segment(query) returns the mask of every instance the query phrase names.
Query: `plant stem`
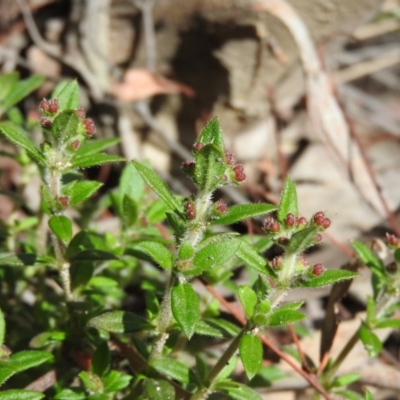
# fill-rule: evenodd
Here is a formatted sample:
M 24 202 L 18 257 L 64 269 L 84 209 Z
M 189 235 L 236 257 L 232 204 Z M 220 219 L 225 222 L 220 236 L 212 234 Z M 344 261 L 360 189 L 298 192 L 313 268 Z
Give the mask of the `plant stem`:
M 57 266 L 59 270 L 61 280 L 65 295 L 67 301 L 73 301 L 73 295 L 71 287 L 70 264 L 65 256 L 65 246 L 63 242 L 52 233 L 52 241 L 54 248 Z M 51 169 L 47 171 L 47 182 L 51 196 L 57 202 L 61 194 L 61 185 L 62 173 L 57 169 Z
M 192 396 L 190 400 L 206 400 L 211 393 L 214 381 L 229 362 L 232 357 L 236 352 L 239 346 L 240 340 L 244 333 L 248 331 L 248 327 L 246 324 L 230 344 L 221 357 L 209 373 L 206 379 L 209 384 L 208 388 L 202 388 Z
M 358 343 L 359 339 L 359 331 L 360 327 L 357 330 L 350 339 L 340 353 L 332 365 L 329 369 L 329 370 L 325 377 L 326 381 L 330 383 L 338 369 L 342 363 L 346 358 L 355 345 Z
M 171 273 L 170 279 L 165 291 L 164 297 L 161 304 L 160 308 L 161 308 L 159 321 L 158 324 L 158 334 L 149 357 L 149 363 L 162 357 L 162 352 L 167 339 L 169 335 L 167 331 L 172 318 L 171 301 L 171 291 L 174 284 L 175 280 L 173 273 Z

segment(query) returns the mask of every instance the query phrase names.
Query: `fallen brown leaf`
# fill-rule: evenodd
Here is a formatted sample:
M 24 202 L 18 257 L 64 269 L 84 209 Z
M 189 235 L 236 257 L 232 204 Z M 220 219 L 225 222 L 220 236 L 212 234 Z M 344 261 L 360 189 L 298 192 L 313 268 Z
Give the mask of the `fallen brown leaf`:
M 115 82 L 111 83 L 109 91 L 110 93 L 120 100 L 131 102 L 142 100 L 161 94 L 182 93 L 188 97 L 195 97 L 195 92 L 191 87 L 168 79 L 144 69 L 134 68 L 136 69 L 128 69 L 123 78 L 122 82 Z

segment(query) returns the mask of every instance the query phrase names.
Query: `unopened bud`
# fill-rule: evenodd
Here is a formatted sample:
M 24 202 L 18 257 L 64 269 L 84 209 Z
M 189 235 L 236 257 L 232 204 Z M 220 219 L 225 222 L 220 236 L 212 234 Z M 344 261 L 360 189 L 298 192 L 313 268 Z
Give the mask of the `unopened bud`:
M 318 233 L 315 237 L 315 241 L 318 243 L 322 241 L 322 235 Z
M 324 220 L 322 222 L 322 226 L 324 229 L 328 229 L 329 228 L 331 224 L 331 220 L 328 218 L 324 218 Z
M 296 221 L 296 220 L 295 216 L 291 213 L 288 213 L 286 217 L 284 222 L 287 227 L 293 227 Z
M 289 239 L 286 237 L 279 237 L 278 239 L 278 243 L 282 245 L 287 245 L 289 243 Z
M 79 140 L 75 140 L 71 142 L 71 147 L 75 150 L 77 150 L 80 146 L 81 142 Z
M 269 216 L 266 220 L 265 224 L 265 228 L 268 232 L 275 233 L 279 232 L 280 230 L 280 226 L 278 222 L 274 219 L 270 217 Z
M 216 211 L 217 211 L 222 214 L 226 213 L 228 209 L 228 207 L 225 201 L 221 199 L 216 203 Z
M 80 108 L 76 110 L 76 115 L 77 113 L 78 118 L 83 120 L 85 118 L 86 114 L 85 110 L 81 108 Z
M 48 109 L 49 113 L 53 114 L 57 113 L 59 106 L 59 100 L 57 99 L 51 99 L 49 103 L 49 107 Z
M 186 160 L 182 164 L 182 168 L 185 172 L 190 173 L 194 171 L 196 164 L 194 162 Z
M 95 134 L 96 130 L 96 128 L 93 120 L 89 118 L 88 118 L 84 120 L 83 123 L 85 127 L 86 134 L 89 136 L 91 136 Z
M 385 240 L 387 244 L 391 247 L 397 247 L 399 242 L 399 238 L 396 236 L 392 234 L 386 233 L 386 235 Z
M 226 164 L 231 165 L 233 165 L 236 161 L 235 157 L 234 155 L 230 153 L 226 153 L 225 156 L 226 160 Z
M 49 110 L 49 106 L 50 104 L 48 100 L 47 99 L 43 99 L 39 104 L 39 111 L 42 113 L 48 112 Z
M 243 166 L 239 165 L 235 167 L 234 166 L 233 171 L 235 175 L 235 179 L 237 182 L 241 182 L 245 180 L 246 178 L 246 176 L 244 172 L 243 171 Z
M 204 144 L 200 142 L 196 143 L 193 147 L 193 151 L 194 153 L 198 153 L 204 146 Z
M 58 199 L 58 201 L 63 208 L 67 208 L 69 204 L 70 198 L 67 196 L 60 196 Z
M 297 225 L 301 227 L 305 226 L 307 223 L 307 219 L 304 217 L 298 217 L 297 220 Z
M 313 266 L 311 271 L 312 275 L 317 276 L 318 276 L 322 275 L 325 270 L 322 264 L 320 263 L 318 263 Z
M 49 119 L 45 117 L 42 117 L 40 120 L 40 124 L 43 128 L 47 129 L 51 129 L 52 125 L 52 121 Z

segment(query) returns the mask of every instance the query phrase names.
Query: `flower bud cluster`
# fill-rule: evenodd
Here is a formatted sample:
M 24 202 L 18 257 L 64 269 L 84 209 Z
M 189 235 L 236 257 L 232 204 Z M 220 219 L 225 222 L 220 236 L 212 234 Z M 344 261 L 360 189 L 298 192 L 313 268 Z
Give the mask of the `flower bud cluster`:
M 189 220 L 193 220 L 196 218 L 196 214 L 195 205 L 192 201 L 188 201 L 190 202 L 185 203 L 184 207 L 186 215 L 186 218 Z
M 399 238 L 396 236 L 392 234 L 386 233 L 385 240 L 385 241 L 389 248 L 394 249 L 395 249 L 398 247 L 399 243 Z
M 68 150 L 76 151 L 79 148 L 81 143 L 86 137 L 90 137 L 94 135 L 96 131 L 96 128 L 93 120 L 86 117 L 85 111 L 81 108 L 79 108 L 75 111 L 79 121 L 76 133 L 72 135 L 68 133 L 68 137 L 63 137 L 61 131 L 61 136 L 58 138 L 63 142 L 68 141 Z M 39 110 L 42 115 L 39 122 L 44 129 L 50 131 L 52 128 L 55 120 L 62 110 L 60 110 L 60 101 L 56 98 L 54 99 L 43 99 L 39 105 Z M 51 142 L 51 135 L 49 139 Z

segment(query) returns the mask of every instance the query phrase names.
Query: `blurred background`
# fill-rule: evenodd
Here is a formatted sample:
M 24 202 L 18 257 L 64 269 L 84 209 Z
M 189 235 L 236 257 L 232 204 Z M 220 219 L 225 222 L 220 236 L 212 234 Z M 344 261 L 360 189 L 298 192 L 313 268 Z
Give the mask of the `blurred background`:
M 334 221 L 320 248 L 309 257 L 332 267 L 338 268 L 350 258 L 349 240 L 383 237 L 386 231 L 400 234 L 397 215 L 400 203 L 400 0 L 394 0 L 19 0 L 0 0 L 0 72 L 19 71 L 22 77 L 38 74 L 46 77 L 45 84 L 19 107 L 31 120 L 38 117 L 37 104 L 40 99 L 48 97 L 59 80 L 77 78 L 82 88 L 82 105 L 96 122 L 98 137 L 119 137 L 122 143 L 113 150 L 129 159 L 148 159 L 177 192 L 187 196 L 193 188 L 180 171 L 180 164 L 190 157 L 190 146 L 206 122 L 217 115 L 224 130 L 227 147 L 245 168 L 247 181 L 239 188 L 220 193 L 231 204 L 245 202 L 278 201 L 284 177 L 289 174 L 297 184 L 301 214 L 307 217 L 320 209 Z M 0 158 L 2 189 L 8 189 L 19 183 L 18 165 L 8 158 Z M 90 172 L 111 188 L 117 184 L 119 173 L 118 167 L 105 166 Z M 364 299 L 369 286 L 361 278 L 350 288 L 353 299 Z M 25 192 L 30 203 L 38 202 L 38 180 L 32 179 Z M 0 196 L 1 216 L 5 217 L 10 206 L 6 197 Z M 241 230 L 261 231 L 258 225 L 250 223 Z M 107 215 L 101 223 L 108 227 L 113 215 Z M 323 306 L 317 302 L 314 311 L 317 316 Z

